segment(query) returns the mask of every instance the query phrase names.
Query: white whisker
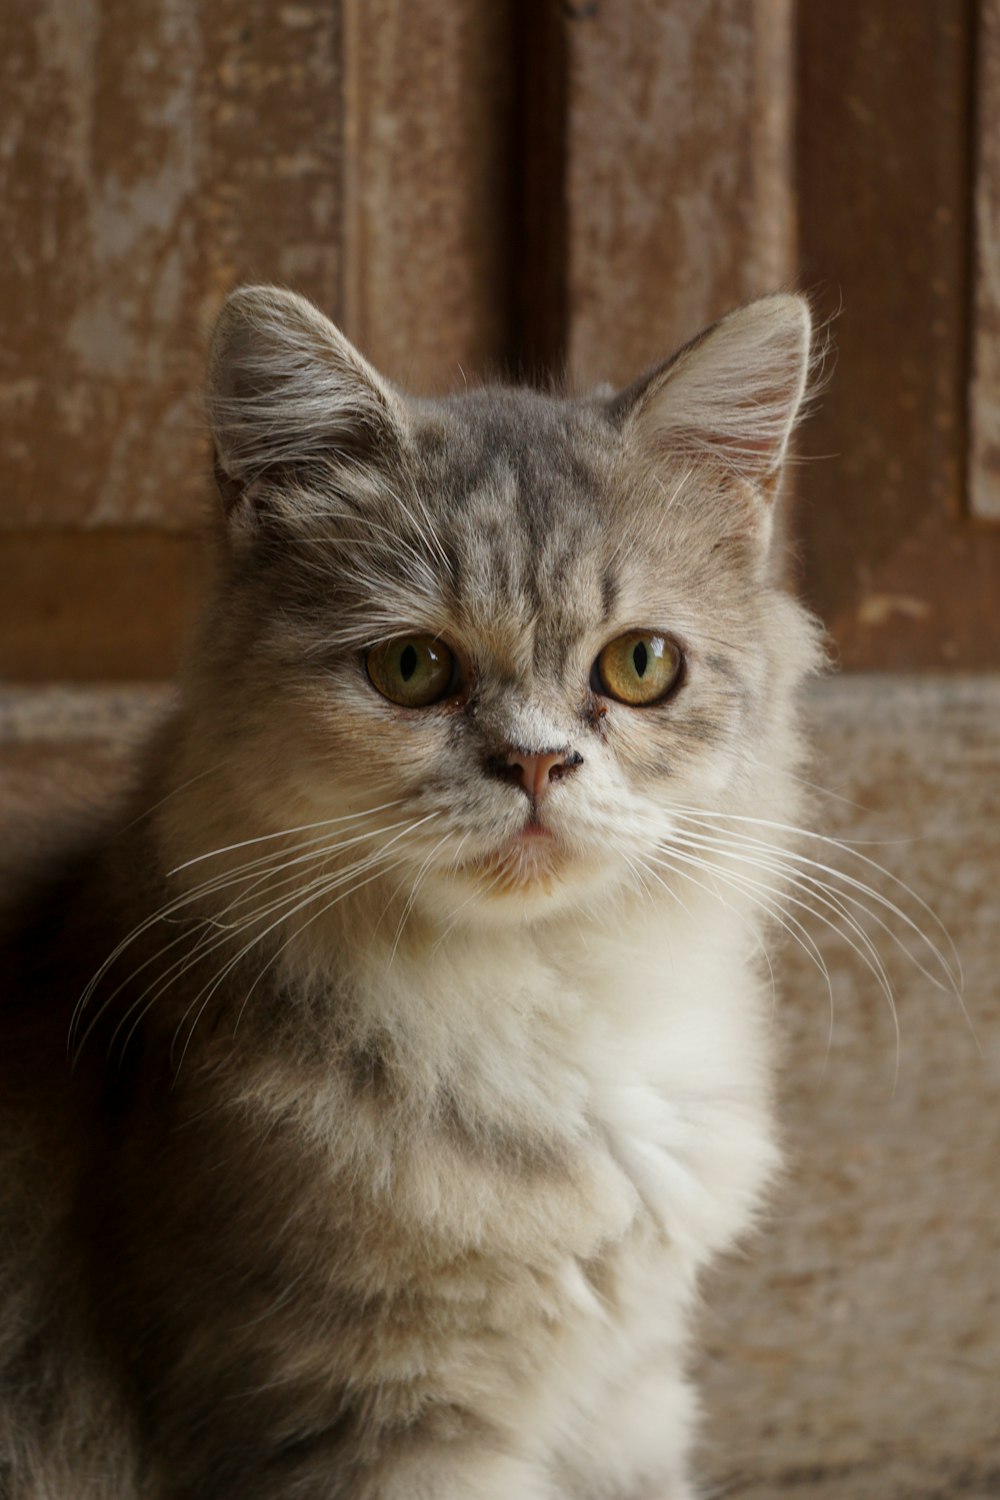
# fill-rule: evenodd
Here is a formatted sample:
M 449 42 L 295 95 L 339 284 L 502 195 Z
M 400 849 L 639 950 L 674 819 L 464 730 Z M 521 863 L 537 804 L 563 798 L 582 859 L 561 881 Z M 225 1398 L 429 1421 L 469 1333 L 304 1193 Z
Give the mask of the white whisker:
M 397 798 L 376 807 L 330 819 L 321 820 L 261 835 L 207 851 L 191 858 L 167 871 L 168 878 L 195 864 L 246 847 L 268 841 L 284 838 L 296 833 L 322 828 L 371 816 L 390 807 L 399 805 L 402 799 Z
M 73 1010 L 66 1044 L 75 1059 L 79 1057 L 80 1049 L 109 1005 L 125 986 L 160 956 L 186 937 L 183 933 L 145 961 L 108 996 L 91 1020 L 82 1038 L 76 1043 L 77 1032 L 84 1012 L 102 979 L 125 950 L 158 923 L 173 920 L 177 914 L 220 892 L 254 877 L 257 871 L 265 867 L 266 873 L 273 874 L 305 860 L 325 858 L 357 843 L 369 840 L 402 825 L 398 823 L 352 835 L 346 840 L 330 843 L 328 835 L 322 835 L 243 864 L 235 870 L 222 872 L 172 899 L 147 917 L 123 938 L 89 981 Z M 315 843 L 324 846 L 278 864 L 273 861 Z M 258 842 L 250 840 L 219 853 Z M 327 827 L 344 820 L 327 820 Z M 220 919 L 217 913 L 214 920 L 217 925 Z M 382 808 L 371 809 L 372 815 Z M 297 830 L 286 830 L 286 835 Z M 223 908 L 223 917 L 229 908 Z

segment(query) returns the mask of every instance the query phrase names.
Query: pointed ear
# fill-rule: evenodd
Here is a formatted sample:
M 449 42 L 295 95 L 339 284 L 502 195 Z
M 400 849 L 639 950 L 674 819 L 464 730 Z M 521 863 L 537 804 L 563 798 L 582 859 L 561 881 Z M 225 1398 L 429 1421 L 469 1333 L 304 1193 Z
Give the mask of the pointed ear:
M 393 390 L 331 321 L 302 296 L 274 286 L 244 287 L 230 294 L 218 319 L 210 346 L 207 392 L 207 405 L 215 444 L 217 476 L 228 510 L 252 481 L 268 471 L 298 466 L 317 460 L 359 464 L 374 462 L 387 445 L 397 447 L 405 419 L 401 402 Z
M 811 319 L 807 301 L 796 295 L 772 294 L 730 313 L 660 366 L 613 399 L 610 413 L 652 453 L 710 454 L 722 466 L 770 495 L 774 489 L 806 387 L 810 361 Z

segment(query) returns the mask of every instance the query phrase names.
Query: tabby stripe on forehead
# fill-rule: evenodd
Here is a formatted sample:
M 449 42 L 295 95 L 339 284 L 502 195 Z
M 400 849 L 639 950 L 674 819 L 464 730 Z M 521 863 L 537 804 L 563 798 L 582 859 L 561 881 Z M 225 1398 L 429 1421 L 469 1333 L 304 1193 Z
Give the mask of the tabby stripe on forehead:
M 440 539 L 440 549 L 446 561 L 448 570 L 448 584 L 453 599 L 457 601 L 461 597 L 463 584 L 463 570 L 461 560 L 457 549 L 452 538 L 447 535 L 442 535 Z
M 619 595 L 619 585 L 612 566 L 609 562 L 602 575 L 601 586 L 603 615 L 602 624 L 610 621 L 618 601 Z

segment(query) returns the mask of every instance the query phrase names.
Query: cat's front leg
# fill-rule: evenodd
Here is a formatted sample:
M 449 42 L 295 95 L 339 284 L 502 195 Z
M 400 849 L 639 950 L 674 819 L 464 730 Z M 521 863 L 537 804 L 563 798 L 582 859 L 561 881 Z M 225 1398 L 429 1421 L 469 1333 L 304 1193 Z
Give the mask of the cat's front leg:
M 474 1447 L 458 1451 L 434 1448 L 381 1459 L 371 1465 L 337 1465 L 333 1472 L 318 1465 L 309 1471 L 286 1474 L 275 1484 L 264 1483 L 241 1491 L 241 1497 L 251 1493 L 258 1500 L 331 1500 L 568 1500 L 568 1492 L 554 1486 L 539 1467 L 518 1456 Z
M 230 1500 L 568 1500 L 576 1494 L 555 1483 L 542 1465 L 516 1454 L 478 1443 L 458 1446 L 450 1443 L 413 1446 L 366 1460 L 339 1453 L 334 1457 L 319 1452 L 290 1466 L 284 1458 L 222 1487 L 211 1485 L 203 1492 Z M 176 1500 L 191 1493 L 186 1486 Z
M 460 1454 L 429 1452 L 400 1459 L 343 1492 L 343 1500 L 565 1500 L 565 1492 L 555 1489 L 539 1468 L 522 1458 L 486 1450 L 470 1450 Z
M 635 1368 L 627 1380 L 605 1389 L 600 1400 L 580 1428 L 572 1449 L 561 1454 L 557 1470 L 560 1492 L 581 1500 L 694 1500 L 695 1491 L 688 1477 L 688 1457 L 697 1406 L 691 1387 L 673 1359 L 661 1360 Z

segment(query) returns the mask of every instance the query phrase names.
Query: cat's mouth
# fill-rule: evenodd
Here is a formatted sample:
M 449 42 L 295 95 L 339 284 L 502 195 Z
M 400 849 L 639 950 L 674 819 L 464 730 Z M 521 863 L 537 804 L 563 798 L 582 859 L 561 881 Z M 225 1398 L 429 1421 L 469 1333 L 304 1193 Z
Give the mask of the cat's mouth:
M 495 849 L 475 858 L 465 867 L 484 883 L 484 893 L 500 895 L 534 889 L 551 890 L 554 878 L 565 857 L 553 832 L 533 816 L 514 834 Z

